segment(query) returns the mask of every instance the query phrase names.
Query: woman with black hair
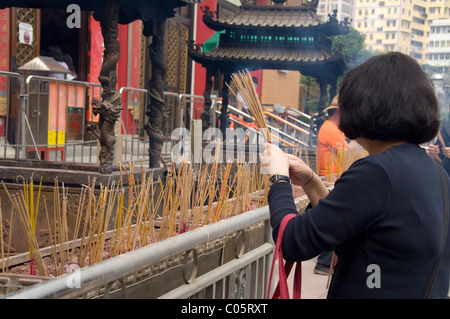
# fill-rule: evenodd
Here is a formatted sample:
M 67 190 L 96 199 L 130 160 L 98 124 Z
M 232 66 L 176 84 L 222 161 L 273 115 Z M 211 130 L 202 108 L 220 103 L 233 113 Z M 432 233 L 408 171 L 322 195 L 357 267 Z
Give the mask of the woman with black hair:
M 336 182 L 330 193 L 320 179 L 300 158 L 286 154 L 273 144 L 267 144 L 262 165 L 271 172 L 271 187 L 268 195 L 274 239 L 276 239 L 281 221 L 285 215 L 296 212 L 290 183 L 302 186 L 310 201 L 310 207 L 287 224 L 283 239 L 283 253 L 286 260 L 297 261 L 308 260 L 326 251 L 334 250 L 339 258 L 328 293 L 328 298 L 445 298 L 449 291 L 450 269 L 450 246 L 445 236 L 448 226 L 444 227 L 444 198 L 449 199 L 448 192 L 444 195 L 439 168 L 419 145 L 435 137 L 439 128 L 438 105 L 431 82 L 413 58 L 400 53 L 393 52 L 373 57 L 347 73 L 341 85 L 338 100 L 341 113 L 339 129 L 349 138 L 355 140 L 368 151 L 369 156 L 355 162 Z M 444 183 L 450 183 L 448 176 L 444 171 Z M 428 285 L 432 285 L 430 297 L 426 293 Z M 437 261 L 441 251 L 443 256 L 439 265 Z M 437 272 L 434 281 L 431 276 L 435 268 Z

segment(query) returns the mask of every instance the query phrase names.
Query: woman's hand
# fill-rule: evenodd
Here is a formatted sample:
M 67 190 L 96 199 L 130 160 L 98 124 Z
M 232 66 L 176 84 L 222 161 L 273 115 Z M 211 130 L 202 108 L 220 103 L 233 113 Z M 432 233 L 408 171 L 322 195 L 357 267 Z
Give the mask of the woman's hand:
M 439 146 L 435 145 L 429 145 L 426 151 L 429 156 L 435 159 L 437 158 L 440 151 L 439 150 Z
M 328 194 L 328 190 L 323 183 L 319 176 L 317 176 L 309 166 L 300 159 L 295 156 L 286 154 L 275 145 L 266 143 L 264 145 L 265 149 L 264 153 L 261 157 L 261 163 L 260 165 L 262 174 L 270 174 L 271 176 L 275 174 L 290 176 L 292 184 L 302 186 L 312 205 L 315 206 L 321 198 L 325 198 Z
M 450 147 L 443 147 L 443 155 L 448 158 L 450 158 Z
M 302 186 L 310 182 L 314 176 L 313 170 L 302 160 L 294 155 L 289 154 L 287 155 L 289 162 L 289 175 L 291 179 L 292 184 Z
M 264 153 L 261 157 L 261 174 L 268 174 L 271 176 L 277 174 L 289 176 L 289 161 L 287 155 L 279 148 L 272 144 L 266 143 L 263 145 L 265 149 Z
M 302 186 L 309 182 L 314 175 L 313 170 L 302 160 L 296 156 L 284 153 L 281 149 L 274 145 L 266 143 L 264 146 L 265 150 L 263 156 L 261 156 L 261 172 L 264 174 L 268 174 L 272 176 L 276 174 L 285 175 L 291 177 L 291 183 L 295 185 Z
M 429 145 L 427 148 L 426 152 L 431 158 L 439 163 L 441 163 L 442 162 L 438 155 L 439 155 L 440 152 L 439 147 L 438 145 Z

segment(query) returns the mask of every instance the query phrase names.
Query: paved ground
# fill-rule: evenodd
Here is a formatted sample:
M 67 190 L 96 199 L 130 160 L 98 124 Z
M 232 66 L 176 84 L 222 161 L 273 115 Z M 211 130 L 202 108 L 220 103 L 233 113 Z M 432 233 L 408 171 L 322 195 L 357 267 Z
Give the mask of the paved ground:
M 316 264 L 316 258 L 302 263 L 302 288 L 301 295 L 302 299 L 325 299 L 328 291 L 327 286 L 328 276 L 314 274 L 313 271 Z
M 327 295 L 327 288 L 328 276 L 314 274 L 313 271 L 316 264 L 316 258 L 310 260 L 302 262 L 302 282 L 301 299 L 325 299 Z M 294 275 L 294 270 L 292 270 L 290 275 L 288 278 L 289 291 L 291 295 L 290 297 L 292 298 L 292 283 Z M 274 273 L 274 277 L 272 287 L 272 291 L 277 282 L 278 269 L 275 266 Z

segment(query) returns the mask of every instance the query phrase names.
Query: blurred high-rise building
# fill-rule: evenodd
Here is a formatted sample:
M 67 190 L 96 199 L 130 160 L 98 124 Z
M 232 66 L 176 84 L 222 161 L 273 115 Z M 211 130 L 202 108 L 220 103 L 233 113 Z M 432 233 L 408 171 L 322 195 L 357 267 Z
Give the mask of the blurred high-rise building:
M 390 51 L 399 51 L 414 57 L 420 64 L 425 65 L 427 62 L 427 58 L 429 38 L 433 21 L 442 18 L 450 18 L 450 0 L 354 0 L 354 12 L 352 26 L 362 33 L 366 35 L 366 48 L 370 50 L 375 50 L 383 52 Z
M 329 15 L 332 15 L 334 10 L 338 10 L 337 11 L 336 17 L 338 21 L 343 21 L 346 17 L 350 21 L 353 16 L 353 5 L 355 0 L 320 0 L 317 9 L 317 14 L 325 21 L 327 20 Z

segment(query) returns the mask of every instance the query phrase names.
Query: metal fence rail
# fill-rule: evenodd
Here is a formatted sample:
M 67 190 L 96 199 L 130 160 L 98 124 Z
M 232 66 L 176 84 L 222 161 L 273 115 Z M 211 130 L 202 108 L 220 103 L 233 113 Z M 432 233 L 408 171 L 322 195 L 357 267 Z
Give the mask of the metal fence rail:
M 269 124 L 268 123 L 268 127 L 274 138 L 281 144 L 287 146 L 294 147 L 300 145 L 306 147 L 309 145 L 301 139 L 300 136 L 295 135 L 294 137 L 292 133 L 287 133 L 280 128 L 277 128 Z M 248 126 L 243 122 L 230 118 L 230 121 L 250 132 L 253 137 L 249 137 L 252 143 L 256 143 L 255 137 L 257 134 L 262 136 L 262 133 L 253 129 L 253 128 Z M 248 114 L 228 104 L 228 111 L 247 119 L 253 120 L 253 118 Z M 213 105 L 214 121 L 221 113 L 220 108 L 222 103 L 221 101 L 216 101 Z M 309 132 L 296 126 L 293 124 L 289 123 L 291 129 L 295 132 L 301 132 L 307 136 L 309 136 Z M 278 118 L 277 116 L 269 112 L 264 112 L 264 115 L 274 117 L 278 120 L 288 123 L 288 122 Z
M 169 114 L 169 120 L 166 127 L 164 129 L 164 133 L 166 136 L 170 136 L 172 132 L 175 128 L 184 126 L 185 112 L 185 108 L 181 104 L 180 94 L 173 92 L 164 92 L 164 99 L 165 107 Z
M 161 294 L 159 298 L 188 298 L 194 296 L 200 298 L 265 298 L 272 251 L 271 230 L 269 222 L 269 210 L 266 206 L 219 221 L 141 248 L 76 271 L 29 287 L 6 297 L 12 299 L 71 298 L 79 298 L 100 297 L 92 292 L 101 291 L 101 297 L 108 298 L 112 287 L 119 287 L 121 298 L 129 297 L 129 292 L 136 288 L 136 277 L 141 278 L 150 273 L 161 262 L 173 256 L 184 253 L 184 258 L 192 253 L 195 262 L 198 247 L 228 236 L 236 232 L 245 237 L 246 229 L 258 223 L 264 222 L 264 238 L 262 244 L 244 253 L 244 249 L 238 250 L 235 258 L 196 278 L 194 269 L 183 284 L 171 291 Z M 79 289 L 73 283 L 79 282 Z M 145 298 L 143 294 L 139 297 Z
M 5 78 L 6 90 L 1 92 L 6 92 L 6 114 L 4 126 L 4 136 L 5 137 L 1 138 L 2 142 L 0 147 L 1 153 L 0 151 L 1 156 L 5 158 L 8 157 L 13 158 L 19 156 L 19 149 L 15 148 L 12 148 L 8 142 L 8 135 L 13 140 L 13 136 L 16 134 L 17 128 L 14 126 L 11 127 L 9 119 L 12 116 L 10 106 L 9 108 L 10 101 L 14 98 L 16 102 L 17 108 L 20 108 L 22 93 L 23 95 L 24 89 L 23 78 L 21 74 L 12 72 L 0 71 L 0 78 Z M 19 116 L 19 112 L 16 113 L 15 116 Z
M 260 299 L 265 298 L 268 284 L 267 272 L 270 265 L 273 248 L 272 244 L 267 243 L 254 250 L 210 272 L 199 277 L 193 282 L 187 285 L 181 286 L 161 296 L 160 299 L 186 299 L 195 296 L 199 298 L 216 299 L 238 299 L 242 298 L 247 299 Z
M 0 77 L 7 77 L 6 102 L 10 113 L 10 106 L 14 105 L 15 114 L 6 116 L 5 137 L 0 139 L 0 157 L 19 159 L 35 159 L 47 161 L 58 161 L 76 163 L 98 163 L 98 140 L 86 128 L 98 122 L 98 116 L 93 115 L 91 103 L 94 98 L 100 99 L 101 91 L 100 84 L 33 75 L 26 77 L 18 73 L 0 72 Z M 119 91 L 121 95 L 122 115 L 117 133 L 115 161 L 148 161 L 148 136 L 144 126 L 147 122 L 146 108 L 148 104 L 148 90 L 139 88 L 123 87 Z M 171 150 L 177 141 L 170 140 L 173 130 L 180 127 L 191 129 L 192 120 L 199 119 L 204 107 L 205 100 L 203 96 L 168 92 L 164 92 L 165 109 L 170 115 L 170 120 L 164 128 L 166 139 L 162 152 L 163 156 L 170 156 Z M 305 144 L 306 138 L 297 135 L 293 136 L 288 130 L 268 125 L 272 132 L 286 145 Z M 214 126 L 221 103 L 219 98 L 212 97 L 212 114 Z M 255 130 L 231 119 L 237 125 L 251 131 L 251 137 L 257 136 Z M 229 111 L 251 119 L 247 114 L 229 106 Z M 308 132 L 299 128 L 307 137 Z M 288 128 L 297 127 L 297 122 Z
M 27 77 L 18 73 L 0 71 L 0 79 L 5 79 L 6 85 L 6 90 L 2 91 L 6 102 L 6 120 L 4 126 L 5 136 L 0 139 L 0 157 L 16 159 L 35 159 L 47 161 L 57 161 L 79 163 L 98 163 L 98 141 L 85 126 L 98 122 L 98 116 L 93 115 L 91 103 L 94 97 L 101 100 L 101 84 L 78 81 L 73 81 L 49 77 L 32 75 Z M 119 161 L 134 161 L 148 158 L 148 137 L 145 127 L 147 121 L 146 108 L 148 104 L 148 90 L 139 88 L 123 87 L 119 90 L 121 97 L 121 103 L 124 110 L 120 122 L 120 127 L 116 133 L 117 139 Z M 170 92 L 164 92 L 165 107 L 170 116 L 170 120 L 164 128 L 164 133 L 168 138 L 164 151 L 169 154 L 173 143 L 170 139 L 171 134 L 174 129 L 180 127 L 189 127 L 192 119 L 200 114 L 204 105 L 204 98 L 200 96 Z M 79 122 L 74 123 L 72 117 L 81 117 Z M 78 129 L 78 133 L 74 134 L 74 129 Z M 14 114 L 10 114 L 11 109 Z
M 148 91 L 144 89 L 128 87 L 122 87 L 119 91 L 121 96 L 122 106 L 124 108 L 123 115 L 120 119 L 121 129 L 120 133 L 123 137 L 122 146 L 122 161 L 128 161 L 139 160 L 148 156 L 148 135 L 145 129 L 145 125 L 147 117 L 145 113 L 145 108 L 148 103 Z
M 87 143 L 85 126 L 85 122 L 94 122 L 98 120 L 92 113 L 91 101 L 95 98 L 100 99 L 101 88 L 100 84 L 60 79 L 31 75 L 26 78 L 24 96 L 25 102 L 22 114 L 24 121 L 19 125 L 22 129 L 22 145 L 34 143 L 34 148 L 23 147 L 22 151 L 28 159 L 30 151 L 35 151 L 37 159 L 65 161 L 65 155 L 67 151 L 67 146 L 73 147 L 72 161 L 76 161 L 75 156 L 75 145 L 79 146 L 82 154 L 89 154 L 89 158 L 80 157 L 77 162 L 93 162 L 93 155 L 97 156 L 91 149 L 92 143 Z M 37 144 L 46 144 L 46 147 L 38 147 Z

